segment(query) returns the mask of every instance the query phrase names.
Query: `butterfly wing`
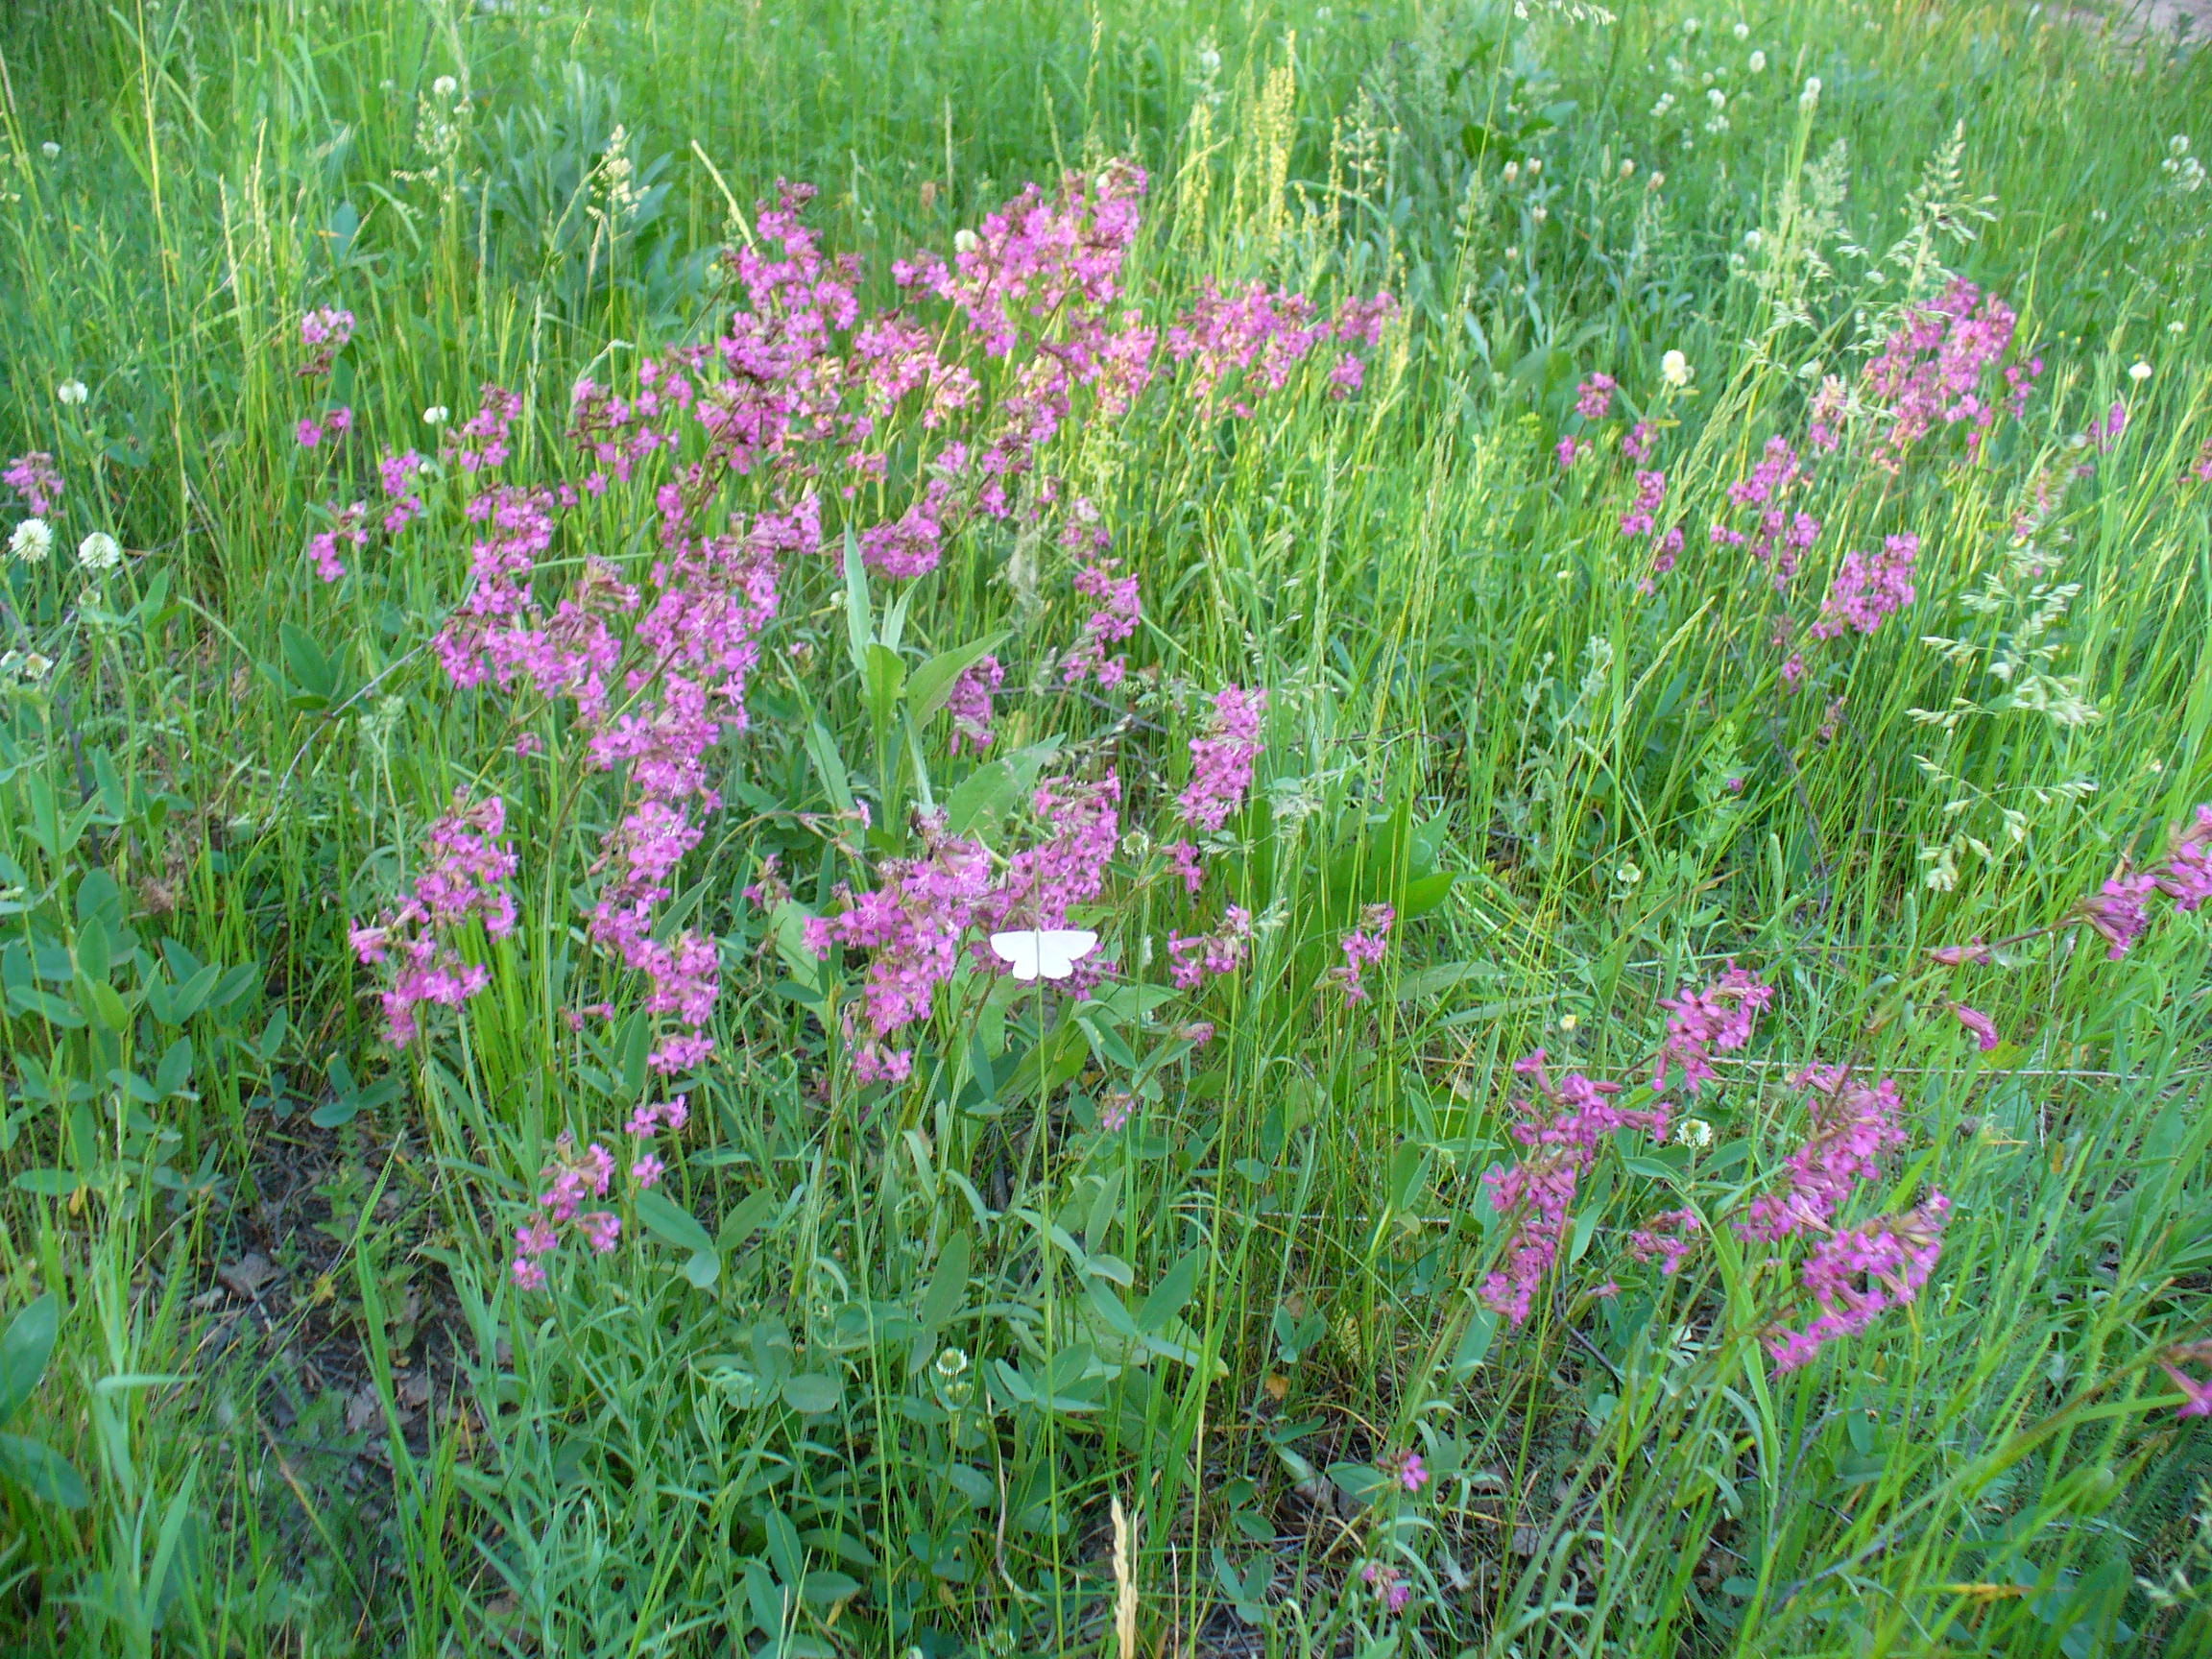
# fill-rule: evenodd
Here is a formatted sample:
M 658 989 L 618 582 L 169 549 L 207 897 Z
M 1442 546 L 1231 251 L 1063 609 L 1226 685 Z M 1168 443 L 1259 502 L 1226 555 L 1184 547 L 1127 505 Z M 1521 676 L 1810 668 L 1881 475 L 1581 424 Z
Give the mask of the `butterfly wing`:
M 1039 970 L 1045 977 L 1057 980 L 1070 976 L 1076 962 L 1096 947 L 1098 935 L 1090 930 L 1065 929 L 1039 933 Z
M 995 933 L 989 937 L 993 952 L 1008 965 L 1013 977 L 1022 981 L 1032 981 L 1039 976 L 1042 961 L 1041 948 L 1046 935 L 1034 930 Z
M 994 933 L 989 941 L 994 953 L 1008 966 L 1014 979 L 1028 982 L 1041 977 L 1056 980 L 1070 976 L 1075 963 L 1096 947 L 1098 936 L 1094 931 L 1077 929 L 1025 930 Z

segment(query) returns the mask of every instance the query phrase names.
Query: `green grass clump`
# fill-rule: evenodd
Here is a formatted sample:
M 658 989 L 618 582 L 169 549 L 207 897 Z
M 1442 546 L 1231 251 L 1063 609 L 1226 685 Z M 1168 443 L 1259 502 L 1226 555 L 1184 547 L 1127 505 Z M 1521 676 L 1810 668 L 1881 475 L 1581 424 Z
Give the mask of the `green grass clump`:
M 2212 1653 L 2212 1444 L 2204 1425 L 2212 1224 L 2199 805 L 2212 798 L 2212 454 L 2203 61 L 2016 5 L 1581 8 L 504 0 L 22 0 L 0 16 L 0 1626 L 32 1652 L 1805 1654 Z M 1098 936 L 1066 983 L 1003 974 L 988 936 L 1040 926 Z M 1823 1288 L 1849 1330 L 1790 1365 Z M 1763 1227 L 1822 1166 L 1841 1200 Z M 989 302 L 1030 253 L 1045 271 L 993 325 Z M 1833 1131 L 1847 1105 L 1880 1145 L 1852 1163 Z

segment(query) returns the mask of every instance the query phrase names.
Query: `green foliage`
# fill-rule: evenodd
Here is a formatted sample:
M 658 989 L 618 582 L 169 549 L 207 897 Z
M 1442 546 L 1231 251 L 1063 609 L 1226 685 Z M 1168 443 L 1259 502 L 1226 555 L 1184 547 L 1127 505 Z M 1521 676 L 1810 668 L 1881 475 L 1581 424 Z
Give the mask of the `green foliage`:
M 2212 1445 L 2160 1365 L 2207 1331 L 2212 1238 L 2202 919 L 2175 913 L 2112 961 L 2071 909 L 2211 796 L 2206 434 L 2205 61 L 2006 6 L 1785 5 L 1755 15 L 1475 6 L 501 4 L 32 0 L 0 13 L 0 459 L 48 450 L 67 481 L 50 561 L 0 565 L 0 1275 L 20 1310 L 0 1338 L 0 1627 L 27 1652 L 1112 1652 L 1124 1592 L 1141 1649 L 1287 1653 L 2187 1653 L 2212 1650 Z M 811 221 L 887 305 L 890 260 L 952 239 L 1021 187 L 1118 156 L 1152 175 L 1128 298 L 1162 328 L 1209 282 L 1405 301 L 1356 398 L 1301 382 L 1244 421 L 1200 421 L 1164 390 L 1122 423 L 1071 421 L 1050 469 L 1098 510 L 1145 601 L 1125 686 L 1095 697 L 1057 672 L 1089 607 L 1044 532 L 978 523 L 918 583 L 873 575 L 852 536 L 790 573 L 739 736 L 715 750 L 721 810 L 671 878 L 661 920 L 715 941 L 717 1059 L 668 1080 L 649 1064 L 664 1026 L 584 927 L 625 780 L 586 767 L 558 709 L 451 685 L 431 642 L 468 589 L 469 525 L 368 553 L 326 587 L 301 552 L 355 498 L 383 510 L 369 443 L 426 451 L 425 491 L 460 489 L 427 409 L 463 419 L 486 381 L 522 393 L 517 449 L 553 476 L 571 386 L 711 334 L 733 301 L 723 261 L 780 176 L 821 185 Z M 1079 1001 L 961 954 L 896 1082 L 855 1074 L 863 969 L 805 930 L 941 831 L 1008 855 L 1036 842 L 1039 781 L 1113 767 L 1127 806 L 1094 928 L 1120 971 Z M 1904 468 L 1822 474 L 1829 540 L 1791 591 L 1704 537 L 1727 489 L 1954 270 L 2010 299 L 2047 368 L 2028 410 L 1973 449 L 1945 429 Z M 1806 1138 L 1798 1068 L 1820 1058 L 1899 1080 L 1909 1138 L 1847 1222 L 1948 1193 L 1952 1222 L 1929 1289 L 1798 1373 L 1777 1373 L 1761 1339 L 1804 1310 L 1789 1264 L 1733 1228 Z M 1690 1107 L 1711 1140 L 1613 1136 L 1583 1176 L 1535 1313 L 1516 1328 L 1480 1297 L 1513 1232 L 1482 1177 L 1522 1159 L 1509 1062 L 1528 1051 L 1642 1089 L 1672 998 L 1739 959 L 1780 988 L 1759 1036 Z M 395 1050 L 350 932 L 406 893 L 456 788 L 507 803 L 517 925 L 460 947 L 487 989 Z M 1190 896 L 1166 858 L 1209 697 L 1228 683 L 1270 691 L 1259 776 Z M 1791 692 L 1776 619 L 1809 620 L 1839 550 L 1920 535 L 1914 606 L 1875 634 L 1825 641 Z M 613 1250 L 564 1246 L 534 1291 L 508 1265 L 552 1166 L 596 1141 L 619 1149 Z M 1690 544 L 1671 574 L 1625 535 L 1627 417 L 1651 421 Z M 642 582 L 653 541 L 610 507 L 547 555 L 548 583 L 596 558 Z M 1221 926 L 1230 903 L 1253 918 L 1242 970 L 1177 990 L 1166 942 Z M 1009 669 L 992 749 L 950 741 L 954 684 L 988 654 Z M 657 1184 L 631 1177 L 630 1114 L 681 1091 L 690 1116 Z M 361 320 L 325 384 L 296 374 L 298 312 L 328 303 Z M 1679 1275 L 1635 1260 L 1630 1236 L 1686 1206 L 1707 1245 Z M 1390 950 L 1348 1000 L 1343 936 L 1387 903 Z M 351 407 L 355 447 L 301 448 L 298 420 Z M 1573 413 L 1592 371 L 1621 381 L 1610 426 Z M 106 575 L 72 559 L 94 529 L 129 550 Z M 1977 1050 L 1945 1007 L 1984 1009 L 2004 1041 Z M 1991 961 L 1944 970 L 1925 952 L 1975 938 Z

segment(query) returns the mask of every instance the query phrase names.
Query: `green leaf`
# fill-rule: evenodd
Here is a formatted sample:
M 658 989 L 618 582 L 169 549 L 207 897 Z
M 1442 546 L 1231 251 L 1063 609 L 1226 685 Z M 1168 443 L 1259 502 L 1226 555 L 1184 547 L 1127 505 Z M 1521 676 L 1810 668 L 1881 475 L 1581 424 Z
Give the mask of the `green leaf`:
M 849 644 L 854 668 L 865 678 L 867 674 L 869 647 L 876 642 L 867 575 L 856 536 L 849 525 L 846 532 L 843 560 Z
M 1486 1308 L 1479 1308 L 1474 1312 L 1451 1363 L 1450 1372 L 1455 1381 L 1463 1382 L 1481 1366 L 1494 1341 L 1498 1321 L 1497 1313 Z
M 89 1504 L 89 1494 L 80 1475 L 66 1459 L 40 1441 L 11 1433 L 0 1433 L 0 1468 L 38 1498 L 66 1509 L 80 1509 Z
M 970 643 L 932 656 L 908 679 L 905 693 L 907 707 L 917 723 L 926 722 L 946 704 L 959 677 L 1010 636 L 1010 630 L 1000 630 Z
M 715 1241 L 701 1223 L 683 1207 L 656 1189 L 639 1192 L 637 1202 L 637 1215 L 647 1231 L 662 1240 L 684 1250 L 711 1257 L 716 1254 Z
M 1002 814 L 1032 785 L 1045 763 L 1059 751 L 1060 738 L 1054 737 L 976 768 L 947 799 L 948 828 L 950 833 L 965 834 L 970 829 Z
M 280 623 L 279 637 L 282 653 L 292 681 L 317 706 L 329 703 L 335 695 L 338 679 L 336 667 L 314 637 L 293 623 Z
M 93 979 L 80 974 L 78 977 L 78 988 L 80 998 L 96 1020 L 109 1030 L 119 1032 L 125 1030 L 130 1022 L 129 1011 L 118 993 L 103 980 Z
M 154 1086 L 159 1097 L 166 1098 L 183 1092 L 190 1080 L 194 1057 L 193 1045 L 188 1037 L 180 1037 L 168 1046 L 157 1065 Z
M 965 1297 L 972 1265 L 973 1244 L 967 1232 L 957 1232 L 948 1240 L 940 1256 L 936 1270 L 922 1299 L 920 1320 L 924 1327 L 933 1331 L 941 1328 L 956 1314 Z
M 880 643 L 871 643 L 866 647 L 864 676 L 872 719 L 879 726 L 888 723 L 905 685 L 906 673 L 904 663 L 894 650 Z
M 18 1172 L 10 1183 L 15 1190 L 50 1197 L 66 1197 L 76 1192 L 82 1183 L 78 1175 L 70 1171 L 50 1167 L 35 1167 Z
M 316 1127 L 329 1129 L 343 1127 L 353 1119 L 361 1109 L 361 1102 L 358 1096 L 348 1094 L 321 1104 L 310 1113 L 310 1122 Z
M 1149 1334 L 1159 1334 L 1190 1299 L 1194 1292 L 1202 1254 L 1194 1249 L 1177 1262 L 1159 1282 L 1138 1310 L 1136 1317 L 1139 1328 Z
M 842 812 L 851 813 L 854 805 L 849 775 L 839 753 L 836 740 L 817 715 L 802 734 L 806 748 L 832 805 Z
M 16 984 L 9 987 L 8 998 L 11 1006 L 20 1013 L 36 1013 L 52 1024 L 66 1029 L 81 1029 L 88 1023 L 86 1018 L 68 997 L 49 992 L 32 985 Z
M 61 1305 L 51 1291 L 36 1299 L 18 1312 L 0 1338 L 0 1424 L 12 1420 L 34 1391 L 45 1370 L 57 1339 Z
M 830 1374 L 810 1373 L 794 1376 L 786 1380 L 781 1390 L 784 1402 L 792 1409 L 805 1415 L 821 1415 L 835 1410 L 843 1402 L 843 1387 L 841 1378 Z
M 710 1250 L 691 1253 L 682 1268 L 683 1275 L 696 1287 L 703 1290 L 710 1288 L 719 1276 L 721 1262 L 719 1255 Z
M 724 1217 L 715 1242 L 720 1251 L 733 1250 L 744 1244 L 774 1214 L 780 1203 L 772 1191 L 764 1189 L 751 1194 Z

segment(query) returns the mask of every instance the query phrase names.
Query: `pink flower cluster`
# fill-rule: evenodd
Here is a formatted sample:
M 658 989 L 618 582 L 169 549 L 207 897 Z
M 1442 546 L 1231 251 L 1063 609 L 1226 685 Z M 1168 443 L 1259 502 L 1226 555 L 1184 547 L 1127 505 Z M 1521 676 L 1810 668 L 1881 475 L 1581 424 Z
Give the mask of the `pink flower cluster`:
M 1678 1271 L 1684 1260 L 1695 1246 L 1703 1226 L 1695 1211 L 1684 1208 L 1664 1212 L 1654 1216 L 1647 1227 L 1631 1234 L 1630 1252 L 1640 1263 L 1657 1260 L 1663 1276 L 1671 1277 Z
M 382 998 L 388 1038 L 403 1047 L 419 1034 L 418 1007 L 425 1002 L 456 1009 L 490 984 L 489 969 L 464 959 L 458 941 L 470 919 L 480 921 L 490 939 L 505 938 L 515 928 L 516 904 L 506 885 L 517 868 L 517 858 L 503 839 L 506 819 L 502 800 L 494 796 L 471 807 L 457 790 L 451 813 L 433 824 L 428 836 L 432 857 L 408 898 L 374 926 L 353 926 L 349 936 L 361 963 L 374 965 L 394 964 L 394 982 Z
M 1920 1205 L 1899 1215 L 1884 1217 L 1864 1226 L 1830 1234 L 1815 1246 L 1803 1265 L 1799 1283 L 1820 1310 L 1803 1329 L 1778 1331 L 1769 1336 L 1767 1344 L 1778 1373 L 1787 1373 L 1806 1365 L 1828 1342 L 1862 1332 L 1886 1310 L 1911 1304 L 1925 1286 L 1940 1257 L 1950 1203 L 1940 1191 L 1932 1191 Z
M 381 521 L 386 535 L 397 535 L 424 514 L 426 507 L 411 482 L 421 474 L 425 465 L 424 457 L 411 449 L 399 454 L 384 454 L 378 461 L 380 483 L 386 497 L 394 503 Z
M 1750 1040 L 1756 1018 L 1772 1000 L 1775 989 L 1730 961 L 1720 978 L 1704 989 L 1659 1000 L 1667 1015 L 1665 1037 L 1654 1064 L 1651 1087 L 1656 1095 L 1668 1092 L 1670 1070 L 1678 1070 L 1686 1086 L 1694 1094 L 1703 1083 L 1717 1078 L 1711 1063 L 1712 1054 L 1739 1050 Z
M 319 417 L 304 417 L 297 423 L 296 436 L 299 445 L 303 448 L 316 448 L 326 439 L 335 440 L 350 431 L 353 424 L 353 415 L 350 406 L 339 406 Z
M 619 1217 L 607 1211 L 584 1211 L 583 1205 L 589 1200 L 607 1196 L 615 1167 L 613 1157 L 596 1142 L 578 1155 L 572 1136 L 565 1131 L 557 1142 L 554 1156 L 541 1174 L 546 1186 L 538 1201 L 541 1214 L 516 1231 L 517 1252 L 510 1270 L 514 1283 L 526 1292 L 545 1288 L 546 1275 L 541 1259 L 559 1247 L 562 1230 L 573 1224 L 597 1254 L 613 1251 L 622 1229 Z
M 840 947 L 870 950 L 862 1001 L 873 1040 L 855 1050 L 863 1080 L 902 1081 L 911 1070 L 911 1052 L 884 1046 L 900 1031 L 929 1017 L 936 988 L 952 977 L 968 936 L 1014 927 L 1052 930 L 1066 926 L 1070 910 L 1097 897 L 1119 834 L 1119 783 L 1112 774 L 1094 784 L 1048 779 L 1035 790 L 1031 806 L 1050 831 L 1046 839 L 1014 855 L 997 881 L 982 843 L 925 828 L 926 852 L 920 858 L 884 860 L 877 868 L 878 886 L 866 893 L 838 889 L 845 907 L 832 916 L 809 918 L 804 926 L 806 948 L 819 956 Z M 998 969 L 998 961 L 975 940 L 969 955 L 979 966 Z M 1072 990 L 1087 988 L 1080 972 Z
M 1665 1138 L 1670 1115 L 1664 1100 L 1648 1110 L 1624 1110 L 1611 1101 L 1622 1086 L 1569 1073 L 1554 1083 L 1548 1070 L 1546 1051 L 1540 1049 L 1514 1064 L 1515 1073 L 1531 1079 L 1540 1103 L 1518 1102 L 1514 1137 L 1532 1152 L 1510 1169 L 1486 1171 L 1482 1178 L 1495 1212 L 1513 1220 L 1500 1269 L 1489 1274 L 1478 1291 L 1479 1299 L 1516 1327 L 1527 1321 L 1540 1281 L 1556 1259 L 1582 1171 L 1589 1167 L 1604 1136 L 1626 1128 L 1642 1128 L 1655 1139 Z
M 315 377 L 328 374 L 331 371 L 336 354 L 346 347 L 354 333 L 355 318 L 350 311 L 326 307 L 306 310 L 301 318 L 299 328 L 301 345 L 307 349 L 308 356 L 296 373 L 302 377 Z
M 1816 1064 L 1792 1079 L 1792 1086 L 1810 1088 L 1814 1130 L 1804 1145 L 1787 1161 L 1783 1189 L 1756 1199 L 1738 1230 L 1747 1239 L 1778 1241 L 1806 1231 L 1826 1232 L 1835 1215 L 1862 1183 L 1878 1173 L 1884 1152 L 1907 1140 L 1900 1124 L 1901 1102 L 1895 1083 L 1885 1077 L 1870 1088 L 1852 1079 L 1845 1068 Z
M 1190 936 L 1169 934 L 1170 977 L 1179 990 L 1196 991 L 1208 975 L 1218 976 L 1237 972 L 1243 964 L 1253 933 L 1253 920 L 1248 910 L 1233 904 L 1225 907 L 1222 924 L 1211 933 Z
M 1910 532 L 1887 537 L 1881 553 L 1871 557 L 1856 551 L 1846 553 L 1819 616 L 1808 631 L 1815 639 L 1834 638 L 1850 630 L 1865 636 L 1876 632 L 1885 618 L 1914 602 L 1915 590 L 1912 578 L 1921 544 L 1918 536 Z
M 1609 413 L 1618 383 L 1613 377 L 1600 373 L 1594 373 L 1578 384 L 1575 412 L 1586 421 L 1595 422 L 1605 419 Z
M 13 458 L 0 473 L 0 483 L 4 483 L 21 496 L 33 517 L 45 517 L 58 506 L 63 493 L 63 482 L 50 452 L 33 451 Z
M 1108 658 L 1107 649 L 1131 637 L 1142 617 L 1138 577 L 1121 573 L 1120 561 L 1108 556 L 1111 539 L 1089 499 L 1077 497 L 1060 540 L 1076 561 L 1075 590 L 1094 604 L 1082 642 L 1070 652 L 1063 665 L 1063 684 L 1073 685 L 1094 677 L 1102 690 L 1119 685 L 1126 673 L 1126 660 L 1118 655 Z
M 1820 521 L 1803 511 L 1789 513 L 1786 500 L 1807 478 L 1798 454 L 1786 439 L 1778 435 L 1767 439 L 1761 460 L 1747 476 L 1727 486 L 1727 493 L 1734 506 L 1759 508 L 1751 531 L 1735 529 L 1716 520 L 1709 531 L 1714 543 L 1748 547 L 1752 557 L 1761 562 L 1773 559 L 1777 588 L 1794 575 L 1802 555 L 1814 546 L 1822 529 Z
M 1258 733 L 1268 697 L 1264 689 L 1246 691 L 1231 684 L 1215 695 L 1207 733 L 1189 742 L 1192 762 L 1191 780 L 1177 800 L 1182 820 L 1205 833 L 1216 832 L 1241 805 L 1253 780 L 1255 763 L 1262 748 Z
M 1361 1568 L 1360 1580 L 1375 1596 L 1389 1615 L 1398 1615 L 1410 1602 L 1413 1587 L 1406 1581 L 1399 1568 L 1371 1561 Z
M 366 546 L 369 535 L 365 525 L 367 507 L 366 502 L 356 502 L 344 509 L 332 508 L 333 519 L 329 526 L 314 534 L 309 540 L 308 560 L 324 582 L 334 583 L 342 579 L 348 571 L 337 551 L 341 542 L 349 542 L 358 551 Z
M 1346 961 L 1332 970 L 1332 975 L 1341 984 L 1346 1002 L 1356 1003 L 1366 999 L 1367 995 L 1362 982 L 1363 969 L 1380 963 L 1387 953 L 1389 933 L 1396 918 L 1395 908 L 1385 902 L 1364 907 L 1360 926 L 1346 932 L 1339 943 Z
M 1991 373 L 2012 344 L 2017 317 L 2001 298 L 1960 278 L 1931 304 L 1908 308 L 1902 323 L 1863 371 L 1864 386 L 1888 407 L 1888 424 L 1873 451 L 1876 464 L 1894 472 L 1908 449 L 1938 425 L 1966 424 L 1968 448 L 1977 448 L 2004 402 L 2018 416 L 2043 365 L 2040 358 L 2004 370 L 2007 393 L 2002 398 L 1991 384 Z
M 1431 1474 L 1420 1452 L 1416 1449 L 1408 1449 L 1382 1459 L 1378 1466 L 1408 1494 L 1417 1494 L 1431 1479 Z
M 1208 277 L 1195 303 L 1166 334 L 1166 351 L 1177 362 L 1191 362 L 1193 390 L 1201 405 L 1212 406 L 1224 380 L 1241 374 L 1241 396 L 1230 398 L 1227 410 L 1238 418 L 1250 418 L 1255 400 L 1284 389 L 1293 372 L 1316 347 L 1334 339 L 1375 347 L 1397 303 L 1391 294 L 1380 293 L 1367 300 L 1346 299 L 1333 322 L 1321 318 L 1312 302 L 1301 294 L 1270 289 L 1256 280 L 1239 293 L 1225 294 Z M 1343 397 L 1359 389 L 1364 375 L 1359 357 L 1346 351 L 1338 356 L 1330 375 L 1331 397 Z
M 2123 959 L 2149 925 L 2148 902 L 2152 892 L 2165 892 L 2179 913 L 2193 913 L 2212 898 L 2212 805 L 2199 805 L 2192 821 L 2175 831 L 2166 859 L 2140 872 L 2123 872 L 2104 883 L 2099 894 L 2081 901 L 2074 916 L 2106 941 L 2108 959 Z
M 996 655 L 984 655 L 957 678 L 945 705 L 953 728 L 949 749 L 952 756 L 960 755 L 964 743 L 978 756 L 994 743 L 994 697 L 1003 684 L 1004 670 Z

